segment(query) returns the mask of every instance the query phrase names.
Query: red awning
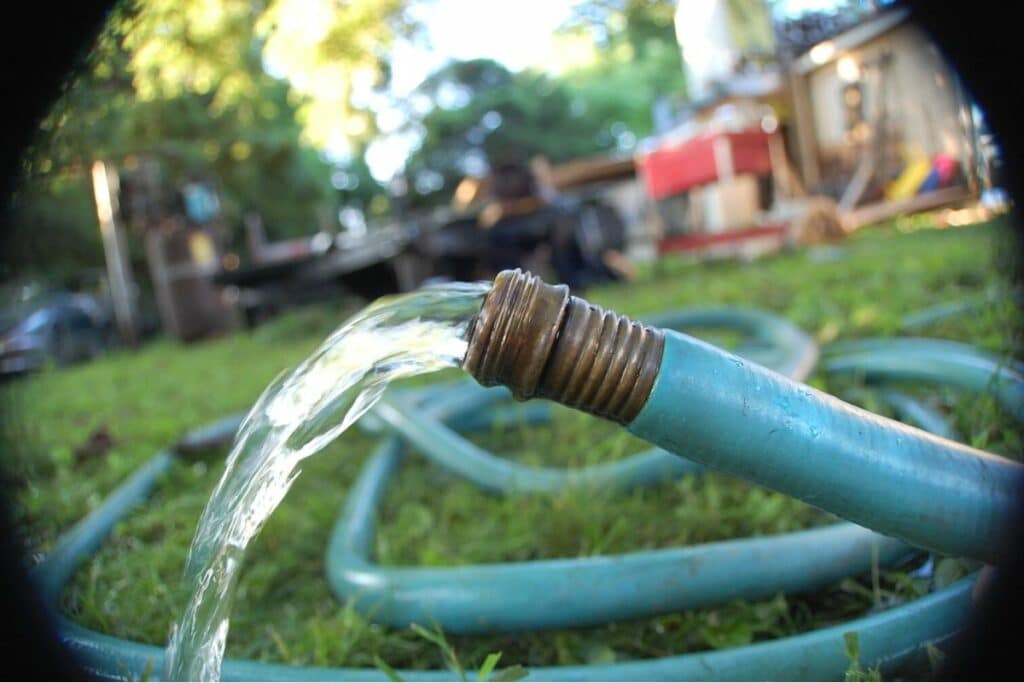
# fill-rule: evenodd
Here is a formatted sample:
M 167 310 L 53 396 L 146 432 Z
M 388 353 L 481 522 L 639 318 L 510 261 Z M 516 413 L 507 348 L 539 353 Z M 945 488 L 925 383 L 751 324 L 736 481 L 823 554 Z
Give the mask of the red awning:
M 769 145 L 772 135 L 757 129 L 738 132 L 725 132 L 699 136 L 679 143 L 671 143 L 651 152 L 639 154 L 636 159 L 637 167 L 649 197 L 658 200 L 684 192 L 695 187 L 713 182 L 724 176 L 746 173 L 761 175 L 770 173 L 772 169 Z

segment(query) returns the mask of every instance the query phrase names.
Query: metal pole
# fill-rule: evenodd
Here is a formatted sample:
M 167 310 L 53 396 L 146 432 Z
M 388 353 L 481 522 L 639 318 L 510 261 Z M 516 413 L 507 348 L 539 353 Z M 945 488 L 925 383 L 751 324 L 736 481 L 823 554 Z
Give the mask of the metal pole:
M 109 284 L 116 323 L 122 339 L 130 345 L 137 344 L 138 338 L 134 300 L 134 284 L 124 234 L 118 225 L 116 218 L 119 184 L 116 171 L 101 161 L 95 161 L 92 167 L 92 179 L 100 232 L 102 237 L 106 261 Z

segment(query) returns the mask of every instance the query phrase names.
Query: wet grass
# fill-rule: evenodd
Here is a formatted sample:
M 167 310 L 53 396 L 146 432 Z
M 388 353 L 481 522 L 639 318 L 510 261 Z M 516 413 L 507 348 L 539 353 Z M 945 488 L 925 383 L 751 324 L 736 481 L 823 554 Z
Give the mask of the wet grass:
M 29 561 L 48 551 L 60 533 L 100 503 L 106 494 L 144 460 L 187 430 L 227 413 L 245 410 L 280 369 L 297 364 L 320 340 L 340 314 L 322 309 L 289 318 L 251 333 L 186 347 L 159 342 L 135 354 L 118 353 L 86 366 L 43 374 L 4 387 L 4 465 Z M 821 340 L 898 335 L 902 316 L 934 304 L 994 293 L 996 301 L 914 333 L 967 341 L 1000 355 L 1022 357 L 1019 318 L 1007 296 L 1002 259 L 1013 252 L 1002 223 L 946 231 L 910 230 L 917 222 L 861 231 L 837 252 L 816 250 L 779 255 L 753 263 L 690 264 L 673 258 L 643 269 L 638 283 L 591 290 L 588 299 L 636 316 L 676 307 L 726 304 L 758 307 L 784 315 Z M 495 498 L 412 456 L 395 477 L 382 507 L 375 551 L 380 563 L 441 566 L 615 553 L 796 530 L 833 521 L 829 514 L 722 474 L 686 479 L 614 497 L 599 492 Z M 375 443 L 355 430 L 306 464 L 304 474 L 251 548 L 241 577 L 227 655 L 303 665 L 428 668 L 450 667 L 451 655 L 420 632 L 376 626 L 333 597 L 324 577 L 324 554 L 329 533 L 349 487 Z M 499 667 L 609 662 L 734 646 L 829 625 L 916 597 L 964 573 L 967 565 L 949 557 L 930 578 L 911 575 L 912 566 L 879 570 L 809 595 L 790 595 L 595 627 L 487 637 L 448 637 L 447 642 L 465 669 L 478 668 L 490 653 L 502 652 Z M 118 636 L 161 645 L 186 602 L 180 575 L 196 521 L 223 467 L 214 459 L 174 466 L 146 505 L 120 524 L 101 551 L 78 572 L 62 598 L 62 610 L 81 624 Z M 550 427 L 487 433 L 477 437 L 482 444 L 529 463 L 574 466 L 624 457 L 642 446 L 636 439 L 597 420 L 560 410 Z M 941 394 L 958 429 L 973 445 L 1012 455 L 1021 451 L 1016 425 L 986 397 Z M 74 450 L 102 427 L 114 438 L 113 448 L 101 455 L 77 456 Z M 812 383 L 834 391 L 821 376 Z M 871 675 L 852 665 L 852 676 Z

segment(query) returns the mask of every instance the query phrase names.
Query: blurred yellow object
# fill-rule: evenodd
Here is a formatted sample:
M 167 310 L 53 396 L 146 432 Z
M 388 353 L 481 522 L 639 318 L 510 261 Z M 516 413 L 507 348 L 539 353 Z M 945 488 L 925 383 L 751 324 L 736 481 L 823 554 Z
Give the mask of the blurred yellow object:
M 918 189 L 930 173 L 932 166 L 931 160 L 925 158 L 920 158 L 916 160 L 908 162 L 904 170 L 899 177 L 887 186 L 885 193 L 888 200 L 898 200 L 913 197 Z
M 486 191 L 486 184 L 482 179 L 474 177 L 465 177 L 460 182 L 455 191 L 452 202 L 453 208 L 457 211 L 466 211 L 475 203 L 481 200 Z
M 216 261 L 216 250 L 211 238 L 206 232 L 194 232 L 188 236 L 188 246 L 191 258 L 195 264 L 203 266 L 208 266 L 212 264 Z
M 529 196 L 520 198 L 500 201 L 493 201 L 487 204 L 478 217 L 478 224 L 485 229 L 489 229 L 501 219 L 534 213 L 545 206 L 545 202 L 537 197 Z

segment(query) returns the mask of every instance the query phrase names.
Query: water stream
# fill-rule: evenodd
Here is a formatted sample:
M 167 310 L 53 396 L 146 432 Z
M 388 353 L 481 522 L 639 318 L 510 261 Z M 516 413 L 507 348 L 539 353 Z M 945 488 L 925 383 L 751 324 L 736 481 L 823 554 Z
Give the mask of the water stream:
M 201 516 L 189 554 L 184 577 L 192 591 L 185 612 L 173 630 L 166 652 L 164 678 L 172 680 L 214 681 L 219 679 L 235 585 L 245 550 L 298 476 L 300 463 L 329 444 L 374 405 L 391 381 L 458 365 L 465 354 L 470 321 L 478 309 L 490 283 L 457 283 L 426 288 L 413 293 L 380 299 L 349 319 L 298 367 L 279 376 L 261 395 L 240 427 L 225 470 Z

